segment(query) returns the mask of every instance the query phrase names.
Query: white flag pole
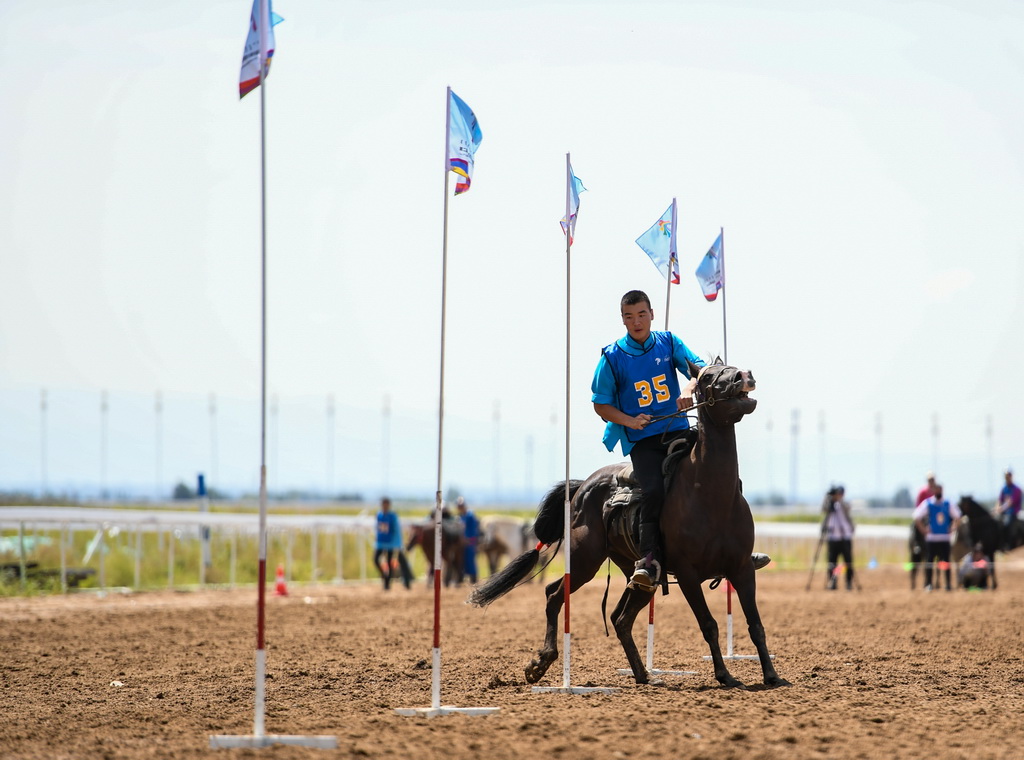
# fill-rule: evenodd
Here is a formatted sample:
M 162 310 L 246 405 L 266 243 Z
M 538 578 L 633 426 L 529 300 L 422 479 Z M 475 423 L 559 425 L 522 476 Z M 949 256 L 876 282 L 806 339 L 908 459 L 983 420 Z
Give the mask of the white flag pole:
M 434 600 L 431 706 L 427 708 L 396 708 L 395 713 L 404 716 L 435 716 L 456 713 L 471 715 L 486 715 L 498 712 L 500 707 L 454 707 L 441 705 L 441 652 L 440 639 L 442 574 L 441 569 L 443 445 L 446 329 L 448 223 L 451 114 L 452 93 L 450 86 L 446 89 L 443 225 L 441 303 L 441 327 L 439 377 L 437 462 L 434 519 L 434 573 L 433 582 Z
M 252 735 L 215 735 L 210 737 L 210 748 L 263 747 L 279 744 L 306 746 L 329 749 L 338 747 L 335 736 L 269 735 L 265 734 L 265 697 L 266 663 L 265 638 L 265 596 L 267 553 L 266 428 L 266 377 L 267 295 L 266 196 L 265 101 L 268 54 L 268 31 L 270 27 L 269 0 L 259 0 L 258 10 L 260 83 L 261 229 L 261 330 L 260 475 L 258 545 L 258 565 L 257 632 L 255 671 L 255 698 L 254 729 Z
M 670 232 L 670 254 L 667 266 L 666 281 L 665 331 L 669 331 L 669 322 L 670 300 L 672 277 L 674 266 L 677 260 L 677 207 L 675 196 L 672 201 L 671 211 Z
M 723 360 L 728 366 L 727 332 L 726 319 L 726 295 L 728 288 L 726 287 L 725 264 L 725 253 L 724 228 L 720 228 L 720 238 L 721 242 L 720 259 L 720 263 L 722 278 L 722 305 L 723 327 Z
M 571 580 L 571 523 L 570 474 L 570 425 L 571 373 L 570 369 L 571 325 L 571 249 L 573 229 L 572 211 L 573 181 L 570 153 L 566 153 L 566 210 L 565 214 L 566 260 L 566 353 L 565 376 L 565 475 L 563 552 L 565 569 L 563 579 L 564 613 L 563 647 L 563 685 L 559 687 L 532 687 L 532 693 L 569 693 L 573 694 L 598 693 L 614 693 L 618 689 L 601 687 L 571 687 L 571 637 L 570 614 Z
M 656 669 L 653 664 L 655 624 L 655 606 L 656 594 L 653 594 L 649 606 L 649 614 L 646 650 L 646 669 L 650 675 L 697 675 L 696 671 L 670 670 Z M 676 236 L 677 222 L 677 198 L 672 199 L 670 230 L 670 254 L 666 276 L 667 282 L 665 316 L 665 331 L 669 332 L 669 315 L 673 265 L 677 259 L 677 240 Z M 625 675 L 633 674 L 631 669 L 618 669 L 619 673 Z

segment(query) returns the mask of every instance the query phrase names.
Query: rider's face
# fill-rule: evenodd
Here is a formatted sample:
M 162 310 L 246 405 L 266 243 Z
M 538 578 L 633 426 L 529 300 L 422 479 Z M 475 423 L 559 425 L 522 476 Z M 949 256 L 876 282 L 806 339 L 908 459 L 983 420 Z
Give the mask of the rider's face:
M 639 303 L 621 306 L 622 321 L 630 337 L 639 343 L 644 343 L 650 334 L 653 317 L 653 312 L 645 301 L 640 301 Z

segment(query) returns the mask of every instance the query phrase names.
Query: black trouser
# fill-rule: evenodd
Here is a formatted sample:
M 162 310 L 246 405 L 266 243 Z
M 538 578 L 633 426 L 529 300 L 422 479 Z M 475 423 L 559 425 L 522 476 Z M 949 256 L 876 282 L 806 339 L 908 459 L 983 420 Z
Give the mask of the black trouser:
M 948 591 L 952 588 L 951 581 L 951 571 L 949 562 L 951 547 L 949 541 L 926 541 L 926 547 L 925 572 L 924 577 L 926 587 L 932 585 L 932 573 L 933 569 L 938 569 L 938 562 L 945 562 L 945 586 Z M 939 577 L 936 574 L 936 586 Z
M 685 435 L 685 431 L 674 431 L 667 434 L 657 434 L 642 439 L 635 444 L 630 452 L 630 458 L 633 466 L 634 476 L 645 496 L 641 504 L 641 523 L 659 523 L 664 499 L 664 476 L 662 472 L 662 466 L 670 445 L 676 438 Z
M 827 553 L 828 559 L 828 589 L 834 589 L 837 585 L 837 580 L 835 572 L 840 556 L 845 560 L 845 577 L 847 590 L 852 587 L 853 577 L 852 540 L 848 539 L 830 540 L 829 539 Z
M 393 571 L 392 562 L 396 552 L 398 561 L 400 567 L 401 577 L 406 588 L 410 587 L 412 579 L 412 573 L 403 549 L 394 549 L 376 548 L 374 556 L 374 563 L 377 567 L 382 578 L 385 589 L 389 589 Z M 386 566 L 381 566 L 380 557 L 386 553 Z

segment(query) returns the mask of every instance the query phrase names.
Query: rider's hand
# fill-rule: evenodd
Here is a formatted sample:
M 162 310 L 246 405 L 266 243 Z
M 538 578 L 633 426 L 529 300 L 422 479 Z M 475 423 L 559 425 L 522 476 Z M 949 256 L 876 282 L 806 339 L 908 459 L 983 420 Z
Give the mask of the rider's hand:
M 692 407 L 693 405 L 693 399 L 691 395 L 683 394 L 676 399 L 677 411 L 683 411 Z
M 630 425 L 631 429 L 642 430 L 649 422 L 651 418 L 650 415 L 642 413 L 632 418 Z

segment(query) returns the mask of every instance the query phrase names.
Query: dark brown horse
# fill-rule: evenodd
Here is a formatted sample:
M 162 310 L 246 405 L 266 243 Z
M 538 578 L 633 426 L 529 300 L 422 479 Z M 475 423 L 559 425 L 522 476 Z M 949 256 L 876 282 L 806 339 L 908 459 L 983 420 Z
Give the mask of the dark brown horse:
M 661 518 L 666 572 L 674 575 L 696 618 L 711 653 L 716 679 L 726 687 L 744 686 L 728 672 L 720 649 L 718 625 L 707 605 L 701 585 L 704 580 L 725 576 L 735 587 L 762 668 L 764 683 L 770 686 L 789 685 L 774 670 L 756 603 L 755 570 L 751 556 L 754 540 L 753 519 L 747 502 L 741 492 L 734 425 L 757 406 L 747 393 L 755 387 L 751 373 L 718 363 L 702 368 L 690 365 L 691 376 L 697 377 L 699 437 L 692 451 L 678 463 L 667 492 Z M 592 579 L 608 557 L 629 577 L 636 559 L 625 536 L 605 522 L 605 506 L 615 490 L 621 463 L 601 468 L 584 481 L 570 481 L 571 511 L 571 593 Z M 649 683 L 649 676 L 632 637 L 632 626 L 639 612 L 648 605 L 652 593 L 626 587 L 612 614 L 612 621 L 637 683 Z M 563 578 L 547 586 L 547 626 L 544 646 L 526 669 L 527 682 L 537 682 L 558 656 L 558 616 L 563 603 Z M 483 607 L 510 590 L 531 572 L 539 554 L 536 549 L 520 556 L 472 594 L 469 601 Z M 554 488 L 542 501 L 535 526 L 538 539 L 547 544 L 558 542 L 564 531 L 564 483 Z
M 463 551 L 464 547 L 460 524 L 447 520 L 442 520 L 441 558 L 442 562 L 442 580 L 444 586 L 461 583 L 463 574 Z M 406 549 L 408 553 L 417 545 L 422 548 L 428 565 L 427 574 L 427 586 L 432 586 L 434 578 L 434 558 L 435 530 L 433 522 L 411 526 Z

